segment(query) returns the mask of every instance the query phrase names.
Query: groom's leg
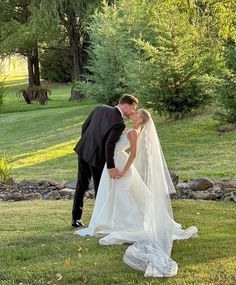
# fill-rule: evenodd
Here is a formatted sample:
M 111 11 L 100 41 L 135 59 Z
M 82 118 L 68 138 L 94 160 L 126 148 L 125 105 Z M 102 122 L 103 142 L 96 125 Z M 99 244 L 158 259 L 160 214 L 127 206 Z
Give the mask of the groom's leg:
M 72 213 L 72 219 L 77 220 L 79 220 L 81 218 L 83 209 L 83 200 L 85 192 L 88 188 L 90 179 L 91 179 L 91 169 L 87 162 L 81 159 L 78 159 L 78 176 L 77 181 L 74 198 Z
M 101 177 L 103 169 L 98 169 L 93 167 L 91 168 L 92 170 L 92 174 L 94 183 L 95 197 L 97 196 L 97 193 Z

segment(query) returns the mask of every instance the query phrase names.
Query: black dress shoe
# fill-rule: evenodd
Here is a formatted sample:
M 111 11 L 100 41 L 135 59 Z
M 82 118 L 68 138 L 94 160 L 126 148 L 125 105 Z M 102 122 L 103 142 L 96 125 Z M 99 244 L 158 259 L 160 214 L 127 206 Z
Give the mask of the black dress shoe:
M 76 220 L 72 219 L 71 225 L 74 227 L 83 227 L 84 225 L 83 221 L 80 219 L 81 220 Z

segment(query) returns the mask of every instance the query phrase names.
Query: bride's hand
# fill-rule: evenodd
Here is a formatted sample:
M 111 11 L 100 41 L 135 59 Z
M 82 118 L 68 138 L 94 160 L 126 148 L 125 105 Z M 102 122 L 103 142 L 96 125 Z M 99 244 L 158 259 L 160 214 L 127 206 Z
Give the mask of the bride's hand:
M 121 177 L 121 172 L 116 168 L 110 168 L 112 169 L 108 169 L 109 176 L 114 179 L 117 179 Z
M 120 172 L 120 177 L 124 176 L 126 172 L 124 170 Z

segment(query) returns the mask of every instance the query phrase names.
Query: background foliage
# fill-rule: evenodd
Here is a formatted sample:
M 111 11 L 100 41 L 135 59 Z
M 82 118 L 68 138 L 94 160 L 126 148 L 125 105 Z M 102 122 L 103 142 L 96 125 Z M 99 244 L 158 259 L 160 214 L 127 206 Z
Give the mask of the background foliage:
M 65 82 L 63 83 L 71 82 L 72 78 L 71 69 L 72 69 L 72 65 L 71 60 L 68 49 L 61 49 L 63 48 L 59 49 L 53 50 L 46 50 L 42 53 L 41 58 L 41 74 L 42 78 L 51 82 Z

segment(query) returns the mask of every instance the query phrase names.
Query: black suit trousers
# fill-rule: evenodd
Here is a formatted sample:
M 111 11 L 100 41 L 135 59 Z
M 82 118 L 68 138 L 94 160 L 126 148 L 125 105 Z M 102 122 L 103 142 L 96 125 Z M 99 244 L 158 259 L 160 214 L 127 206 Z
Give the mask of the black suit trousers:
M 85 161 L 82 159 L 78 158 L 78 174 L 76 187 L 75 192 L 73 205 L 72 212 L 72 219 L 73 219 L 77 220 L 81 218 L 83 210 L 83 204 L 84 196 L 87 189 L 88 191 L 89 184 L 91 177 L 93 177 L 95 192 L 95 196 L 96 198 L 98 188 L 102 173 L 103 169 L 100 169 L 92 167 Z

